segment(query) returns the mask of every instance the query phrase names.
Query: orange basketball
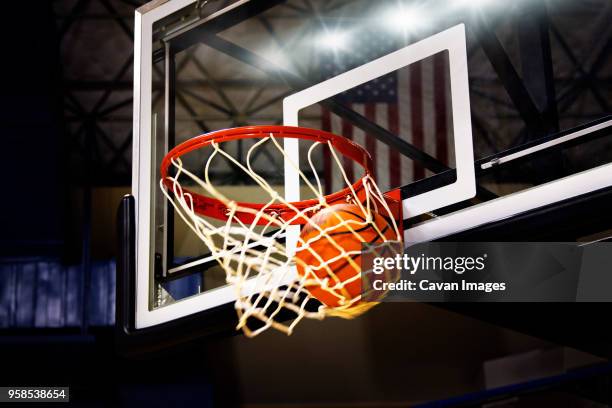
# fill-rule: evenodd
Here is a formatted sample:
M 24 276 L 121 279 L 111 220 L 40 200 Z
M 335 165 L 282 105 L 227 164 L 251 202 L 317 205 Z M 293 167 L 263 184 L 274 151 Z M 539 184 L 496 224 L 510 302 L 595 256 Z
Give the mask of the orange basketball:
M 359 206 L 350 204 L 337 204 L 323 210 L 311 218 L 311 222 L 327 232 L 329 238 L 325 236 L 311 224 L 304 225 L 300 237 L 319 258 L 306 248 L 298 250 L 295 257 L 303 262 L 296 261 L 297 271 L 302 277 L 306 275 L 308 279 L 315 279 L 315 275 L 320 279 L 330 278 L 327 286 L 332 287 L 340 282 L 344 282 L 355 276 L 360 274 L 361 258 L 360 253 L 363 241 L 373 244 L 397 239 L 394 229 L 384 217 L 372 210 L 373 218 L 368 224 L 365 215 Z M 342 305 L 361 294 L 361 278 L 357 278 L 341 287 L 333 289 L 310 285 L 306 287 L 311 295 L 327 306 L 334 307 Z M 334 260 L 345 251 L 356 251 L 350 257 L 355 263 L 348 261 L 346 255 Z M 356 223 L 345 224 L 342 220 Z M 329 269 L 320 266 L 328 264 Z

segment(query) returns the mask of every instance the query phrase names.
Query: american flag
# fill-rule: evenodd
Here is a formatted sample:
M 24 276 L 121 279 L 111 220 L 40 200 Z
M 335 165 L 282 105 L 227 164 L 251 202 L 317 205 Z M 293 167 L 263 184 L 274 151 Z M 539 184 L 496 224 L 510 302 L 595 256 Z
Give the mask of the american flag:
M 454 163 L 454 157 L 448 57 L 445 52 L 440 53 L 399 70 L 371 81 L 336 97 L 337 100 L 390 132 L 448 165 Z M 386 191 L 428 176 L 432 174 L 418 163 L 409 159 L 373 136 L 365 133 L 348 121 L 324 109 L 321 113 L 322 121 L 322 129 L 351 139 L 366 148 L 373 158 L 375 169 L 375 176 L 381 190 Z M 321 71 L 324 76 L 331 77 L 358 65 L 359 61 L 370 60 L 382 51 L 376 36 L 366 36 L 370 39 L 359 52 L 340 62 L 337 55 L 323 61 Z M 341 174 L 336 169 L 331 157 L 325 156 L 323 160 L 325 179 L 332 182 L 326 182 L 326 194 L 344 187 Z M 355 165 L 349 159 L 342 164 L 350 180 L 356 173 Z

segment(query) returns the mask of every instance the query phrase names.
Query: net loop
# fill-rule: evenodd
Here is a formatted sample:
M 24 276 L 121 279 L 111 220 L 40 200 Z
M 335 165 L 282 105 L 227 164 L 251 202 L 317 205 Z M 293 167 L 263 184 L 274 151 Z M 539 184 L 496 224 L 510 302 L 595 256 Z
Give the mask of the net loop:
M 175 147 L 164 158 L 161 165 L 160 187 L 178 215 L 207 247 L 226 273 L 226 282 L 234 288 L 238 321 L 236 328 L 251 337 L 271 328 L 290 334 L 303 318 L 322 319 L 327 316 L 353 318 L 370 309 L 377 302 L 367 301 L 349 291 L 347 286 L 360 280 L 360 265 L 353 258 L 360 255 L 360 250 L 347 250 L 334 236 L 334 231 L 339 227 L 360 243 L 366 241 L 360 232 L 367 228 L 376 232 L 377 242 L 389 241 L 389 233 L 382 231 L 374 220 L 374 211 L 388 220 L 394 240 L 401 241 L 396 212 L 392 210 L 372 177 L 372 161 L 366 150 L 348 139 L 328 132 L 300 127 L 278 126 L 249 126 L 218 131 L 195 137 Z M 265 145 L 274 146 L 298 174 L 300 179 L 316 198 L 297 202 L 288 202 L 252 166 L 254 151 Z M 241 202 L 229 199 L 210 178 L 211 160 L 220 155 L 251 179 L 267 195 L 264 203 Z M 312 155 L 324 149 L 332 160 L 345 185 L 341 190 L 324 196 Z M 308 139 L 312 144 L 308 150 L 308 164 L 315 180 L 310 180 L 286 153 L 277 139 Z M 323 228 L 311 219 L 319 212 L 345 202 L 356 205 L 365 218 L 345 219 L 332 211 L 338 222 L 333 226 Z M 212 151 L 205 163 L 202 177 L 185 168 L 181 157 L 188 153 L 208 146 Z M 259 139 L 249 148 L 243 164 L 219 147 L 225 142 L 243 139 Z M 338 153 L 363 167 L 363 176 L 355 182 L 349 181 Z M 339 279 L 331 265 L 339 261 L 345 262 L 354 272 L 349 278 Z M 313 247 L 319 239 L 325 239 L 334 254 L 325 259 Z M 338 301 L 334 305 L 328 304 L 312 293 L 324 292 Z M 299 233 L 299 229 L 308 227 L 317 233 L 305 241 Z M 311 265 L 296 255 L 298 252 L 309 255 L 314 261 Z M 193 187 L 203 190 L 203 194 L 197 193 Z M 300 274 L 297 270 L 308 271 Z

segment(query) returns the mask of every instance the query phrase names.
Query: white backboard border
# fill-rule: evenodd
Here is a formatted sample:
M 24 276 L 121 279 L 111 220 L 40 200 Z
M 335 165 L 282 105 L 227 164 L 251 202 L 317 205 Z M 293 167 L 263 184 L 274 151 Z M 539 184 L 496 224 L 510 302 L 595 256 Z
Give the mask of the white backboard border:
M 403 202 L 403 214 L 406 219 L 472 198 L 476 195 L 476 189 L 469 92 L 466 39 L 464 23 L 455 26 L 365 64 L 286 97 L 283 102 L 284 125 L 299 126 L 299 111 L 348 90 L 444 51 L 449 51 L 450 84 L 456 169 L 456 181 L 445 186 L 411 197 Z M 293 171 L 287 172 L 287 165 L 285 171 L 285 188 L 291 200 L 299 201 L 299 176 Z M 299 155 L 297 139 L 285 144 L 285 149 L 294 162 L 298 163 Z

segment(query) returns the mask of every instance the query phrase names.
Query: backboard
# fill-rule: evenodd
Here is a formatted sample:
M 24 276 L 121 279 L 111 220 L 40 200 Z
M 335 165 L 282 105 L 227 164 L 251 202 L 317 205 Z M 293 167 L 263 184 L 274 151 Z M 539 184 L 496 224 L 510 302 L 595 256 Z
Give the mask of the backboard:
M 372 157 L 379 186 L 383 191 L 398 190 L 402 198 L 405 244 L 440 239 L 604 189 L 612 186 L 612 118 L 594 115 L 592 123 L 557 113 L 550 55 L 532 53 L 541 43 L 524 41 L 506 51 L 499 41 L 510 37 L 501 17 L 513 7 L 497 5 L 494 11 L 473 8 L 468 2 L 326 1 L 263 1 L 259 0 L 219 1 L 172 0 L 151 2 L 137 10 L 135 26 L 133 183 L 136 223 L 133 329 L 143 329 L 201 313 L 231 307 L 234 294 L 212 256 L 175 216 L 158 187 L 161 158 L 174 146 L 201 133 L 242 125 L 277 124 L 311 127 L 342 135 L 366 147 Z M 306 192 L 294 169 L 283 157 L 264 149 L 255 164 L 289 201 L 303 199 Z M 212 171 L 219 183 L 238 200 L 257 201 L 256 191 L 228 162 L 218 161 Z M 326 192 L 336 191 L 342 181 L 330 158 L 322 154 L 313 160 Z M 284 141 L 286 154 L 306 172 L 306 147 L 296 140 Z M 226 146 L 232 157 L 243 157 L 250 145 L 238 142 Z M 510 58 L 515 56 L 535 55 L 519 74 Z M 195 156 L 186 163 L 197 172 L 205 157 Z M 360 177 L 351 163 L 342 164 L 348 177 Z M 285 237 L 289 246 L 296 236 Z

